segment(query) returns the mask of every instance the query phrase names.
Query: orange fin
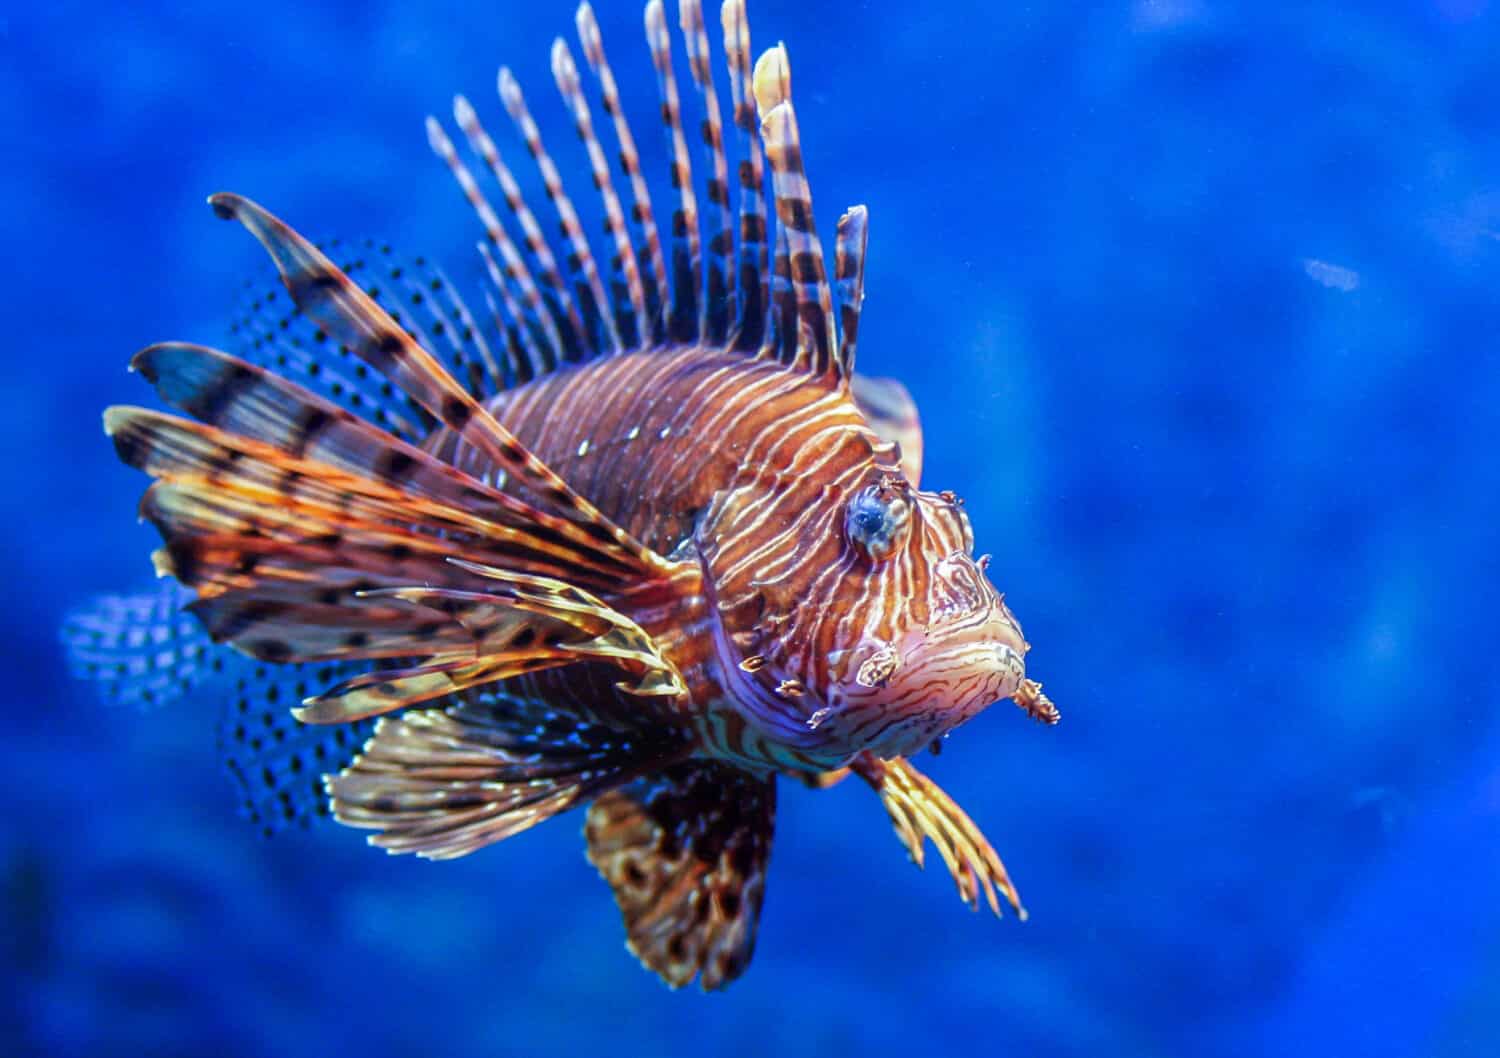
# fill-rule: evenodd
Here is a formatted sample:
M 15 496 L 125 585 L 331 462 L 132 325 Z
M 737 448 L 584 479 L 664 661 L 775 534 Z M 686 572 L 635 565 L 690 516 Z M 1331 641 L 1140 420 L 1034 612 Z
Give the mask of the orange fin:
M 954 880 L 963 901 L 977 911 L 981 894 L 996 917 L 1002 915 L 997 893 L 1003 896 L 1023 921 L 1028 916 L 1007 871 L 992 846 L 962 809 L 939 787 L 903 757 L 884 761 L 867 754 L 858 757 L 851 767 L 878 791 L 898 836 L 914 863 L 921 867 L 925 860 L 924 841 L 931 839 Z
M 670 564 L 604 515 L 522 445 L 491 413 L 451 377 L 437 360 L 400 327 L 324 255 L 290 227 L 254 203 L 238 195 L 221 193 L 211 196 L 209 202 L 221 217 L 238 220 L 260 241 L 274 261 L 295 304 L 334 337 L 412 397 L 437 418 L 564 517 L 585 527 L 601 546 L 633 559 L 644 570 L 665 574 Z
M 675 989 L 697 978 L 704 992 L 722 988 L 746 970 L 753 953 L 774 826 L 776 791 L 773 779 L 758 779 L 725 763 L 692 761 L 602 795 L 589 811 L 585 828 L 588 858 L 612 887 L 626 926 L 628 948 L 649 968 Z
M 636 696 L 676 698 L 688 690 L 676 668 L 660 654 L 650 636 L 632 621 L 583 590 L 554 579 L 520 574 L 455 559 L 454 566 L 488 583 L 485 592 L 410 587 L 361 593 L 362 600 L 377 603 L 395 599 L 411 605 L 414 613 L 443 618 L 464 632 L 468 639 L 454 648 L 451 636 L 431 638 L 436 650 L 415 651 L 430 655 L 422 664 L 397 670 L 371 672 L 309 699 L 296 716 L 308 723 L 339 723 L 383 713 L 482 684 L 579 662 L 597 662 L 615 666 L 629 678 L 618 686 Z
M 651 570 L 603 545 L 590 528 L 532 505 L 452 467 L 422 449 L 402 441 L 288 380 L 215 349 L 183 343 L 166 343 L 146 348 L 134 358 L 131 365 L 153 383 L 166 401 L 227 434 L 211 434 L 225 450 L 218 455 L 236 467 L 245 453 L 233 448 L 244 438 L 279 449 L 255 461 L 263 466 L 284 462 L 280 453 L 296 459 L 300 477 L 328 477 L 328 468 L 341 472 L 339 489 L 370 495 L 372 482 L 383 499 L 405 503 L 413 495 L 443 504 L 473 527 L 479 523 L 521 529 L 556 542 L 584 564 L 630 577 L 650 576 Z M 175 420 L 159 415 L 152 421 L 164 432 Z M 276 480 L 287 480 L 279 466 Z
M 448 555 L 462 552 L 525 571 L 554 575 L 607 591 L 639 577 L 641 571 L 612 552 L 601 551 L 581 528 L 507 497 L 502 506 L 492 490 L 408 446 L 390 448 L 395 456 L 375 459 L 387 468 L 381 481 L 356 473 L 361 461 L 339 459 L 352 469 L 300 458 L 261 441 L 145 409 L 115 406 L 105 413 L 105 427 L 123 461 L 175 486 L 150 493 L 143 513 L 161 529 L 170 548 L 193 535 L 239 533 L 332 551 L 367 540 L 387 554 L 366 556 L 352 567 L 399 576 L 412 559 L 427 555 L 440 562 Z M 410 479 L 431 495 L 478 501 L 458 506 L 425 497 L 385 482 Z M 244 575 L 222 586 L 247 586 L 265 576 Z M 440 572 L 437 583 L 463 583 L 449 570 Z M 254 539 L 245 541 L 250 552 L 264 553 Z M 341 533 L 343 524 L 355 527 L 353 536 Z M 166 501 L 178 498 L 196 503 L 185 506 Z M 237 517 L 220 517 L 229 509 L 241 511 Z M 420 578 L 396 584 L 425 583 Z M 412 533 L 418 525 L 432 531 Z M 413 572 L 428 570 L 418 562 Z

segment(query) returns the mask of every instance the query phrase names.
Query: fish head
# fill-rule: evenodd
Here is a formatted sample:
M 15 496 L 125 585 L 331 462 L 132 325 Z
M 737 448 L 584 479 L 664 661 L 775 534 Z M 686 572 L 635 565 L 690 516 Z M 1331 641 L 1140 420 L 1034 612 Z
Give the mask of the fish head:
M 1025 656 L 1029 648 L 1018 622 L 986 574 L 987 559 L 973 556 L 974 536 L 960 499 L 950 492 L 924 492 L 908 481 L 897 465 L 875 460 L 810 488 L 803 481 L 793 501 L 769 488 L 750 488 L 719 498 L 700 543 L 709 591 L 717 609 L 716 645 L 729 696 L 760 734 L 832 764 L 866 751 L 885 758 L 916 753 L 998 700 L 1026 696 Z

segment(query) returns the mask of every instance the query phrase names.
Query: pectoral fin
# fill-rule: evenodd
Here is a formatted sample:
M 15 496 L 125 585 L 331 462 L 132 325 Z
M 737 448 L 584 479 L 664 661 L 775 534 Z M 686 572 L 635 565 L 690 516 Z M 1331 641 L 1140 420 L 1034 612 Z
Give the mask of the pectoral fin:
M 653 741 L 583 722 L 561 710 L 481 692 L 461 704 L 444 709 L 419 709 L 382 719 L 358 758 L 326 784 L 335 817 L 345 825 L 377 831 L 369 842 L 393 853 L 414 853 L 428 859 L 451 859 L 509 837 L 617 786 L 681 759 L 684 749 L 666 737 Z
M 343 722 L 384 713 L 486 683 L 581 662 L 602 662 L 617 667 L 626 678 L 619 687 L 638 696 L 674 698 L 688 691 L 680 675 L 641 627 L 588 592 L 552 578 L 531 576 L 455 559 L 450 564 L 488 585 L 486 591 L 427 588 L 391 588 L 361 593 L 360 601 L 410 604 L 414 613 L 445 615 L 466 640 L 457 648 L 446 646 L 415 666 L 367 673 L 312 698 L 297 713 L 298 719 L 313 723 Z M 452 643 L 447 635 L 437 643 Z

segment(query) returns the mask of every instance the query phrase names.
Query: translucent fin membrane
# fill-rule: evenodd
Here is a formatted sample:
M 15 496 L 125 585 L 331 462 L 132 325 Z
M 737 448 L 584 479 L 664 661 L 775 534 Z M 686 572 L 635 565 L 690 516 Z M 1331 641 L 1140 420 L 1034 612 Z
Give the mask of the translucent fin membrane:
M 575 21 L 584 54 L 598 81 L 603 108 L 613 121 L 621 170 L 629 178 L 633 199 L 631 219 L 640 244 L 636 251 L 645 297 L 645 333 L 653 345 L 663 341 L 664 309 L 669 297 L 669 289 L 660 239 L 634 138 L 622 109 L 616 81 L 604 51 L 602 37 L 591 6 L 584 2 L 578 9 Z
M 701 284 L 701 250 L 696 197 L 693 186 L 691 165 L 681 122 L 681 108 L 671 56 L 670 39 L 660 0 L 650 0 L 645 10 L 646 33 L 657 75 L 662 118 L 671 157 L 671 185 L 679 194 L 672 224 L 673 295 L 668 327 L 670 337 L 676 342 L 687 344 L 697 341 L 702 330 L 698 306 L 698 291 Z
M 531 116 L 520 88 L 508 68 L 502 67 L 497 78 L 499 93 L 503 104 L 522 136 L 542 176 L 545 188 L 559 219 L 561 230 L 569 246 L 568 260 L 574 292 L 583 316 L 587 354 L 621 349 L 620 338 L 608 309 L 608 303 L 594 258 L 571 200 L 567 194 L 560 174 L 542 142 L 540 130 Z
M 722 124 L 717 93 L 712 78 L 708 41 L 699 0 L 680 0 L 679 16 L 691 73 L 704 109 L 702 136 L 708 172 L 706 187 L 709 220 L 704 295 L 705 328 L 701 339 L 716 348 L 725 345 L 733 306 L 731 258 L 734 238 L 729 199 L 727 164 L 724 149 Z
M 593 182 L 603 198 L 606 229 L 613 243 L 611 304 L 620 343 L 631 349 L 640 345 L 639 321 L 645 317 L 644 292 L 620 201 L 610 177 L 608 163 L 594 130 L 591 112 L 581 86 L 577 66 L 565 41 L 560 38 L 553 43 L 552 68 L 559 89 L 572 112 L 579 139 L 585 146 L 591 167 Z
M 78 678 L 94 682 L 107 702 L 152 709 L 192 692 L 209 669 L 210 653 L 216 649 L 198 623 L 181 609 L 194 595 L 173 583 L 165 583 L 153 590 L 136 595 L 102 595 L 67 616 L 62 629 L 62 640 L 71 672 Z
M 751 89 L 750 40 L 743 0 L 727 0 L 720 11 L 731 91 L 732 107 L 741 157 L 739 165 L 739 242 L 737 259 L 739 299 L 739 318 L 735 348 L 745 351 L 758 350 L 766 333 L 766 317 L 769 306 L 769 270 L 763 163 L 755 105 Z

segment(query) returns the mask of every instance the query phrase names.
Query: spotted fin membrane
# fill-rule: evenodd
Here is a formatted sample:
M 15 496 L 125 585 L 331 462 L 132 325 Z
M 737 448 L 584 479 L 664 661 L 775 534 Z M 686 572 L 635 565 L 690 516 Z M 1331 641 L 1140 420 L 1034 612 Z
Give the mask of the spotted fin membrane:
M 266 835 L 331 815 L 322 776 L 345 769 L 374 730 L 372 720 L 329 727 L 301 724 L 287 710 L 318 688 L 368 669 L 368 664 L 348 663 L 269 665 L 212 641 L 198 620 L 182 609 L 195 595 L 168 581 L 152 590 L 132 595 L 101 596 L 68 616 L 63 628 L 63 645 L 72 672 L 93 682 L 107 702 L 151 709 L 182 701 L 218 705 L 218 744 L 223 765 L 238 788 L 242 812 Z

